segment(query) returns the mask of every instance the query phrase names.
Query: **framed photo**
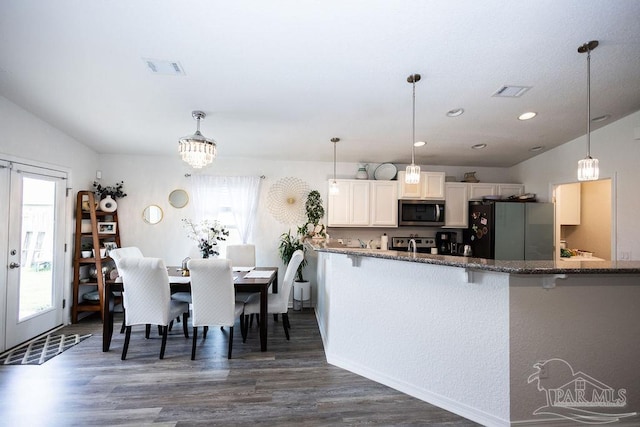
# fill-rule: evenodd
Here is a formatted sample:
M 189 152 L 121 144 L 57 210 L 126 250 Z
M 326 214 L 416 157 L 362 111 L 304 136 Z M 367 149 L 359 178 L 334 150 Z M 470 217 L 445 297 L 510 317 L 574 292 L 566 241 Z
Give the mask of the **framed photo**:
M 117 249 L 117 245 L 116 242 L 104 242 L 104 247 L 106 251 L 106 252 L 105 256 L 109 256 L 110 251 L 114 249 Z
M 116 229 L 117 223 L 115 222 L 99 222 L 97 223 L 98 229 L 98 233 L 101 234 L 116 234 Z

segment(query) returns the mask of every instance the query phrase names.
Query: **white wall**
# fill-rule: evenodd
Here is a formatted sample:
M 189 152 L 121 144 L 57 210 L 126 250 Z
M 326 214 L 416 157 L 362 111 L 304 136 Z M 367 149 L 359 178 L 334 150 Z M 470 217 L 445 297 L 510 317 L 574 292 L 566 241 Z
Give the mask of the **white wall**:
M 640 183 L 640 140 L 634 139 L 634 129 L 640 127 L 640 110 L 592 133 L 591 138 L 591 155 L 599 160 L 601 178 L 612 178 L 614 187 L 612 194 L 613 206 L 612 213 L 617 225 L 617 230 L 613 230 L 617 247 L 617 258 L 621 260 L 623 252 L 629 253 L 632 260 L 640 260 L 640 229 L 637 225 L 640 208 L 640 200 L 638 187 Z M 515 181 L 525 183 L 526 191 L 536 193 L 541 201 L 550 201 L 552 185 L 577 181 L 576 174 L 578 161 L 586 156 L 586 136 L 583 136 L 517 165 L 510 169 L 510 173 Z
M 65 275 L 67 307 L 71 307 L 72 254 L 73 244 L 73 222 L 75 203 L 74 195 L 78 190 L 86 188 L 86 183 L 91 182 L 98 160 L 98 154 L 86 146 L 43 121 L 0 95 L 0 157 L 10 160 L 21 161 L 39 166 L 48 166 L 57 167 L 69 171 L 69 179 L 66 185 L 72 189 L 66 203 L 67 213 L 65 239 L 69 249 L 65 257 Z M 69 317 L 67 312 L 66 318 L 67 322 Z

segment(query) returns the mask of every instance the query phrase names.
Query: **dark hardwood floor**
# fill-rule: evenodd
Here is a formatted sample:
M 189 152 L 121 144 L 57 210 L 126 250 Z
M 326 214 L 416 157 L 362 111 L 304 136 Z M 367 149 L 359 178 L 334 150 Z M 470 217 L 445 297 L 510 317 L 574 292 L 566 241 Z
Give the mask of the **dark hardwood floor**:
M 180 426 L 193 425 L 285 425 L 308 426 L 353 425 L 431 425 L 468 426 L 477 424 L 439 408 L 344 370 L 327 364 L 314 314 L 309 310 L 302 312 L 290 311 L 291 341 L 286 341 L 281 324 L 269 319 L 269 351 L 261 354 L 256 324 L 251 329 L 246 343 L 242 343 L 239 324 L 234 329 L 233 359 L 226 359 L 228 329 L 211 328 L 206 340 L 202 341 L 202 330 L 195 362 L 190 360 L 191 341 L 181 336 L 181 327 L 174 327 L 169 337 L 164 361 L 158 359 L 161 339 L 153 329 L 151 339 L 144 340 L 144 328 L 133 329 L 127 360 L 119 360 L 125 336 L 115 332 L 110 353 L 101 352 L 101 324 L 98 318 L 88 318 L 62 329 L 60 333 L 89 333 L 93 336 L 40 366 L 0 366 L 0 424 L 13 426 L 142 425 Z

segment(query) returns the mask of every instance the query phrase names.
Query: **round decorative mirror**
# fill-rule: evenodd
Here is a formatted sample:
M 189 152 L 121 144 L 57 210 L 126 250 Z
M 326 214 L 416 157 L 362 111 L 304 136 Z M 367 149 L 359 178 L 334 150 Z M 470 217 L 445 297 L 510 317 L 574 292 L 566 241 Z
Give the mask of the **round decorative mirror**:
M 145 208 L 143 212 L 143 217 L 144 221 L 150 224 L 157 224 L 162 220 L 163 216 L 163 211 L 159 206 L 155 205 L 150 205 Z
M 169 196 L 169 204 L 175 208 L 181 208 L 185 207 L 188 203 L 189 199 L 188 193 L 184 190 L 180 189 L 176 189 L 171 192 Z

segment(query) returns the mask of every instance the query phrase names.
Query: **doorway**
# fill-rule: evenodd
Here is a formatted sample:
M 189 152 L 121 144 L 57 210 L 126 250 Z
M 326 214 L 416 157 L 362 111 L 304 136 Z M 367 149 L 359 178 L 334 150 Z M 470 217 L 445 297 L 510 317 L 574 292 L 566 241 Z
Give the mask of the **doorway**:
M 612 250 L 613 246 L 612 179 L 602 179 L 602 180 L 571 183 L 554 186 L 554 197 L 556 204 L 556 258 L 560 259 L 560 248 L 563 242 L 568 249 L 577 249 L 592 253 L 594 258 L 607 261 L 615 259 Z
M 41 167 L 0 160 L 0 235 L 8 236 L 0 244 L 0 255 L 4 261 L 0 267 L 0 319 L 4 320 L 0 333 L 0 351 L 4 351 L 58 326 L 63 323 L 63 294 L 66 209 L 66 173 Z

